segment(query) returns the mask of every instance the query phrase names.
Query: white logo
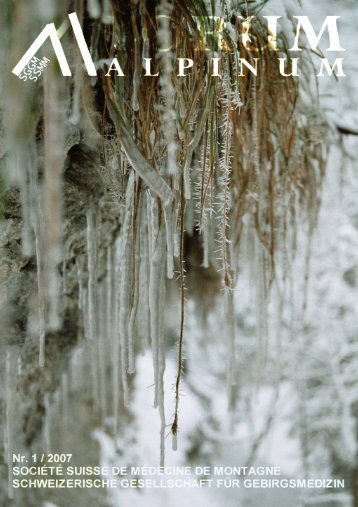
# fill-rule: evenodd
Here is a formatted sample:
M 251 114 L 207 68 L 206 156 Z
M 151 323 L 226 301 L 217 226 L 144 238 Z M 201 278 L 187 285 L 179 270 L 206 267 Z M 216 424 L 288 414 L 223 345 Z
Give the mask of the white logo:
M 71 76 L 72 74 L 63 49 L 54 23 L 52 23 L 47 25 L 11 72 L 17 76 L 20 77 L 25 70 L 29 65 L 38 51 L 47 39 L 50 38 L 54 50 L 60 66 L 63 76 Z M 85 66 L 89 76 L 97 76 L 96 68 L 92 59 L 83 33 L 82 28 L 76 13 L 70 13 L 69 17 Z

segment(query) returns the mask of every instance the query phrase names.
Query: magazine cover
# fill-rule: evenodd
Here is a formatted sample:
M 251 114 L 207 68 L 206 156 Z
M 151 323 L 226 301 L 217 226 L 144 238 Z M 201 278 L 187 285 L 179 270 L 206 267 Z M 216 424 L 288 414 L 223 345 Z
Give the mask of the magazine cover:
M 19 0 L 0 0 L 0 507 L 222 507 L 358 507 L 358 175 L 357 171 L 358 127 L 358 3 L 354 0 Z

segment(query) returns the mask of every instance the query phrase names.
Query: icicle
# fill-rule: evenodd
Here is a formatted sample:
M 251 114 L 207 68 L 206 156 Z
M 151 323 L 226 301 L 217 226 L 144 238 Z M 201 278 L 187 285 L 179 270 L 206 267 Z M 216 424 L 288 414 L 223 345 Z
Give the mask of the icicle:
M 157 333 L 158 323 L 158 305 L 157 294 L 158 278 L 157 267 L 154 261 L 154 252 L 158 238 L 158 219 L 156 211 L 155 201 L 148 192 L 147 197 L 148 208 L 149 226 L 149 246 L 150 268 L 149 297 L 150 319 L 150 329 L 152 353 L 154 370 L 154 384 L 155 388 L 154 401 L 154 407 L 157 407 L 158 385 L 158 337 Z
M 98 19 L 101 15 L 101 7 L 99 1 L 100 0 L 87 0 L 87 4 L 88 12 L 91 18 L 94 19 Z
M 120 261 L 121 257 L 121 238 L 119 235 L 115 243 L 114 260 L 114 280 L 116 289 L 114 293 L 114 308 L 113 329 L 115 330 L 112 334 L 112 361 L 113 383 L 113 416 L 114 414 L 113 428 L 114 434 L 117 435 L 119 423 L 119 406 L 120 396 L 124 392 L 120 390 L 122 374 L 121 369 L 120 340 L 119 329 L 119 313 L 121 302 L 120 286 L 121 272 L 121 265 Z
M 118 433 L 119 423 L 119 416 L 120 394 L 120 349 L 118 340 L 114 339 L 112 341 L 112 348 L 113 352 L 112 357 L 112 371 L 113 393 L 112 401 L 113 403 L 113 432 L 116 437 Z
M 45 392 L 44 399 L 44 408 L 45 412 L 43 420 L 43 438 L 45 449 L 46 452 L 50 453 L 52 449 L 51 444 L 51 407 L 50 403 L 49 394 Z
M 44 212 L 45 226 L 44 241 L 46 280 L 46 300 L 48 304 L 48 328 L 56 332 L 61 326 L 59 303 L 60 281 L 57 267 L 62 257 L 62 175 L 64 160 L 64 105 L 61 99 L 61 81 L 56 78 L 54 64 L 51 63 L 44 75 L 44 183 L 43 190 L 44 194 Z
M 100 403 L 101 405 L 99 385 L 98 379 L 99 377 L 98 352 L 98 339 L 94 342 L 89 342 L 89 346 L 87 346 L 87 351 L 89 355 L 89 364 L 91 381 L 92 391 L 92 398 L 96 415 L 100 410 Z
M 130 314 L 130 302 L 132 282 L 131 277 L 132 255 L 132 234 L 134 185 L 134 173 L 133 170 L 130 174 L 127 186 L 124 220 L 121 231 L 121 252 L 116 264 L 119 266 L 120 278 L 119 297 L 120 301 L 119 310 L 119 331 L 121 362 L 121 367 L 124 402 L 127 406 L 129 397 L 127 376 L 128 368 L 128 325 Z
M 81 307 L 83 315 L 83 316 L 84 338 L 89 339 L 90 334 L 89 331 L 89 321 L 88 300 L 88 289 L 83 286 L 82 296 L 83 296 Z
M 150 345 L 150 334 L 149 299 L 149 243 L 148 218 L 146 197 L 146 193 L 141 195 L 140 206 L 141 209 L 140 214 L 140 265 L 139 288 L 139 313 L 137 325 L 141 341 L 142 350 L 144 351 L 147 346 Z
M 106 264 L 106 302 L 106 331 L 107 339 L 111 340 L 113 329 L 113 313 L 114 309 L 113 300 L 113 280 L 114 276 L 113 269 L 113 249 L 111 244 L 107 249 Z
M 209 268 L 209 224 L 208 220 L 205 220 L 202 231 L 203 239 L 203 258 L 202 267 L 207 268 Z
M 190 199 L 192 200 L 186 201 L 185 210 L 185 230 L 187 234 L 191 237 L 193 237 L 195 230 L 195 208 L 194 210 L 195 205 L 194 200 Z
M 162 310 L 159 317 L 159 327 L 158 331 L 159 335 L 159 339 L 158 376 L 158 404 L 161 424 L 160 431 L 160 466 L 164 466 L 165 454 L 165 436 L 166 422 L 165 418 L 164 395 L 164 384 L 165 362 L 165 354 L 164 339 L 163 326 L 164 312 Z M 164 274 L 162 274 L 160 286 L 160 306 L 163 310 L 165 303 L 165 293 Z
M 17 360 L 17 375 L 19 378 L 22 374 L 23 370 L 23 366 L 21 356 L 19 356 Z
M 91 207 L 87 212 L 86 216 L 87 220 L 87 272 L 88 276 L 87 299 L 87 306 L 84 318 L 85 322 L 88 318 L 88 333 L 90 346 L 89 347 L 91 365 L 90 370 L 94 403 L 97 410 L 100 406 L 100 398 L 98 380 L 98 353 L 97 349 L 98 345 L 98 331 L 97 326 L 98 322 L 97 279 L 97 248 L 96 219 L 94 211 Z
M 75 391 L 81 388 L 81 381 L 83 374 L 83 344 L 81 347 L 75 350 L 71 356 L 70 373 L 70 382 L 71 386 Z
M 88 264 L 87 268 L 88 274 L 88 301 L 89 335 L 90 340 L 94 341 L 96 334 L 95 310 L 96 308 L 96 283 L 97 281 L 96 268 L 97 246 L 96 235 L 95 217 L 93 209 L 89 209 L 86 214 L 87 220 L 87 248 Z
M 35 245 L 37 261 L 37 273 L 38 295 L 38 311 L 39 333 L 39 366 L 42 368 L 45 364 L 45 303 L 43 291 L 43 262 L 41 256 L 42 248 L 41 250 L 40 235 L 38 225 L 36 224 L 34 229 L 35 231 Z
M 112 400 L 113 430 L 115 436 L 118 432 L 119 402 L 120 391 L 119 386 L 119 365 L 120 359 L 118 335 L 113 331 L 118 329 L 117 315 L 116 294 L 113 287 L 120 285 L 116 280 L 116 274 L 114 270 L 114 256 L 113 247 L 110 245 L 107 250 L 106 283 L 106 303 L 107 307 L 106 328 L 106 334 L 110 349 L 110 356 L 112 371 Z M 115 248 L 119 248 L 117 245 Z
M 173 434 L 172 435 L 172 449 L 173 451 L 177 451 L 178 449 L 178 444 L 177 433 Z
M 139 293 L 139 285 L 140 263 L 140 232 L 138 226 L 136 233 L 135 258 L 135 265 L 134 269 L 135 273 L 133 299 L 129 322 L 128 327 L 128 373 L 132 375 L 135 371 L 134 346 L 136 319 L 138 311 Z
M 111 8 L 110 0 L 103 0 L 103 6 L 102 19 L 102 23 L 107 24 L 113 24 L 113 16 Z
M 45 314 L 46 307 L 45 302 L 44 285 L 45 287 L 44 276 L 44 264 L 43 255 L 44 253 L 41 226 L 43 219 L 41 207 L 41 196 L 37 193 L 38 179 L 37 169 L 33 163 L 30 167 L 30 175 L 31 201 L 30 219 L 32 228 L 34 232 L 35 242 L 36 263 L 37 275 L 37 315 L 36 322 L 38 322 L 39 350 L 39 366 L 44 368 L 45 360 L 45 323 L 46 319 Z
M 61 401 L 62 411 L 61 409 L 62 417 L 62 423 L 65 429 L 68 421 L 68 407 L 69 395 L 68 376 L 66 372 L 62 374 L 61 383 Z
M 106 315 L 106 304 L 105 293 L 106 287 L 103 281 L 99 286 L 98 319 L 98 339 L 96 340 L 97 344 L 98 378 L 98 386 L 100 405 L 100 411 L 102 424 L 103 426 L 107 412 L 107 402 L 106 379 L 106 353 L 107 349 L 106 330 L 104 315 Z
M 82 314 L 85 310 L 85 302 L 86 298 L 84 293 L 83 272 L 79 261 L 77 257 L 76 262 L 77 279 L 78 285 L 78 308 L 82 310 Z
M 138 112 L 139 110 L 138 92 L 139 84 L 140 80 L 139 79 L 140 68 L 141 68 L 138 62 L 136 61 L 137 66 L 134 72 L 133 79 L 133 81 L 132 102 L 131 103 L 133 111 Z M 134 40 L 137 41 L 137 39 Z
M 174 256 L 175 258 L 179 258 L 180 252 L 180 235 L 178 231 L 177 230 L 174 234 Z
M 51 401 L 49 409 L 49 414 L 51 414 L 50 422 L 51 426 L 50 430 L 51 430 L 52 439 L 50 443 L 52 449 L 50 450 L 54 451 L 53 444 L 63 438 L 63 424 L 62 401 L 63 403 L 61 389 L 59 385 L 56 390 L 52 393 L 51 397 Z
M 165 299 L 165 286 L 164 282 L 165 276 L 164 260 L 165 250 L 165 235 L 163 227 L 159 228 L 159 216 L 160 210 L 155 199 L 151 198 L 148 193 L 149 238 L 150 260 L 149 306 L 150 310 L 150 328 L 153 360 L 155 389 L 154 406 L 159 408 L 159 412 L 161 424 L 160 435 L 160 462 L 162 467 L 164 465 L 165 433 L 164 388 L 165 357 L 163 327 L 163 314 L 162 310 Z
M 150 321 L 151 339 L 153 359 L 154 371 L 155 389 L 154 406 L 158 407 L 158 399 L 160 387 L 160 369 L 159 365 L 160 353 L 160 309 L 161 291 L 165 289 L 162 286 L 163 262 L 163 252 L 165 252 L 165 240 L 163 228 L 159 229 L 159 209 L 155 199 L 151 198 L 148 194 L 148 202 L 150 222 L 149 230 L 150 238 L 150 274 L 149 293 Z
M 165 205 L 164 208 L 164 215 L 166 227 L 167 254 L 167 278 L 172 279 L 174 275 L 174 227 L 173 218 L 172 205 Z

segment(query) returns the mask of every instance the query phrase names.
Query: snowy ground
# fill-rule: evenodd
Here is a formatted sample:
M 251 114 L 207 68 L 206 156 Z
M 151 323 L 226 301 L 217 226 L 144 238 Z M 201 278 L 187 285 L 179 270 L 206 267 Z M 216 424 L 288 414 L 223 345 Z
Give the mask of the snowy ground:
M 140 506 L 177 507 L 187 504 L 193 505 L 197 503 L 211 507 L 218 506 L 224 499 L 227 506 L 250 505 L 263 505 L 262 492 L 255 492 L 245 497 L 238 490 L 232 489 L 209 489 L 185 489 L 165 490 L 147 489 L 138 493 L 134 490 L 111 490 L 110 498 L 114 506 L 123 505 Z M 152 407 L 153 391 L 152 386 L 153 372 L 150 353 L 138 360 L 135 391 L 136 395 L 133 404 L 133 411 L 136 423 L 133 431 L 136 435 L 136 442 L 130 453 L 133 458 L 132 466 L 158 466 L 159 435 L 158 430 L 159 419 L 158 414 Z M 285 385 L 277 409 L 276 423 L 265 442 L 256 464 L 280 466 L 284 476 L 296 474 L 300 468 L 298 443 L 290 437 L 288 424 L 290 407 L 287 401 L 290 395 Z M 172 451 L 170 435 L 167 439 L 166 466 L 186 466 L 186 443 L 199 422 L 205 420 L 203 409 L 189 389 L 185 388 L 180 411 L 181 425 L 178 451 Z M 245 455 L 245 433 L 249 428 L 243 428 L 237 441 L 231 437 L 221 444 L 220 451 L 214 461 L 215 465 L 236 466 L 243 466 Z M 113 440 L 101 431 L 95 431 L 95 437 L 100 443 L 102 451 L 102 466 L 120 466 L 126 463 L 116 452 Z M 299 505 L 299 493 L 276 492 L 265 495 L 265 506 L 284 506 L 289 499 L 292 506 Z M 173 398 L 170 394 L 175 374 L 174 361 L 168 361 L 165 378 L 166 398 L 166 412 L 169 422 L 173 411 Z M 264 388 L 258 395 L 256 420 L 263 420 L 272 394 Z M 226 407 L 225 393 L 220 399 L 220 393 L 217 393 L 217 407 Z M 204 467 L 208 463 L 201 463 Z

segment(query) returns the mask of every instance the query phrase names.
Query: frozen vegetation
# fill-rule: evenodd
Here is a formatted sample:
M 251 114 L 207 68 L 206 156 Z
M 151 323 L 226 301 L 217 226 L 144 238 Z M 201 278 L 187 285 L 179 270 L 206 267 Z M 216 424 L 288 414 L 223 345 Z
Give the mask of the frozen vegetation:
M 80 56 L 67 39 L 64 45 L 77 65 L 70 85 L 58 75 L 50 47 L 44 46 L 50 62 L 38 83 L 24 83 L 13 76 L 2 76 L 1 214 L 0 241 L 2 356 L 0 366 L 4 472 L 2 478 L 0 500 L 4 506 L 49 507 L 140 505 L 175 507 L 190 504 L 266 507 L 315 505 L 347 507 L 357 502 L 357 392 L 358 180 L 356 172 L 357 128 L 357 7 L 353 1 L 302 3 L 268 0 L 261 14 L 284 16 L 279 40 L 282 54 L 288 56 L 285 38 L 292 33 L 292 14 L 307 13 L 318 28 L 327 15 L 340 15 L 346 78 L 322 77 L 317 91 L 308 51 L 304 51 L 301 79 L 281 78 L 269 52 L 263 52 L 261 73 L 237 79 L 238 63 L 234 53 L 219 49 L 223 79 L 210 79 L 205 71 L 208 55 L 196 50 L 208 25 L 195 30 L 194 16 L 205 14 L 204 3 L 157 1 L 162 16 L 154 33 L 151 8 L 141 1 L 122 6 L 117 2 L 91 0 L 75 3 L 98 70 L 116 53 L 126 60 L 129 75 L 122 79 L 89 78 L 82 70 Z M 347 482 L 345 492 L 297 490 L 135 490 L 103 492 L 12 491 L 9 460 L 13 452 L 52 452 L 73 452 L 77 464 L 130 465 L 278 465 L 285 477 L 342 478 Z M 4 2 L 2 58 L 14 62 L 49 18 L 65 19 L 68 5 L 37 0 L 31 8 L 23 1 L 15 12 Z M 200 70 L 184 79 L 173 74 L 174 53 L 159 51 L 173 43 L 176 36 L 186 56 L 196 56 Z M 162 70 L 158 78 L 143 82 L 141 65 L 148 50 Z M 217 2 L 215 14 L 230 19 L 236 2 Z M 241 14 L 259 13 L 260 2 L 238 2 Z M 268 36 L 259 20 L 252 24 L 253 40 L 260 42 Z M 238 19 L 229 30 L 229 43 L 242 27 Z M 20 23 L 26 26 L 20 37 L 13 28 Z M 193 38 L 183 38 L 181 29 L 191 33 Z M 166 15 L 175 18 L 174 30 Z

